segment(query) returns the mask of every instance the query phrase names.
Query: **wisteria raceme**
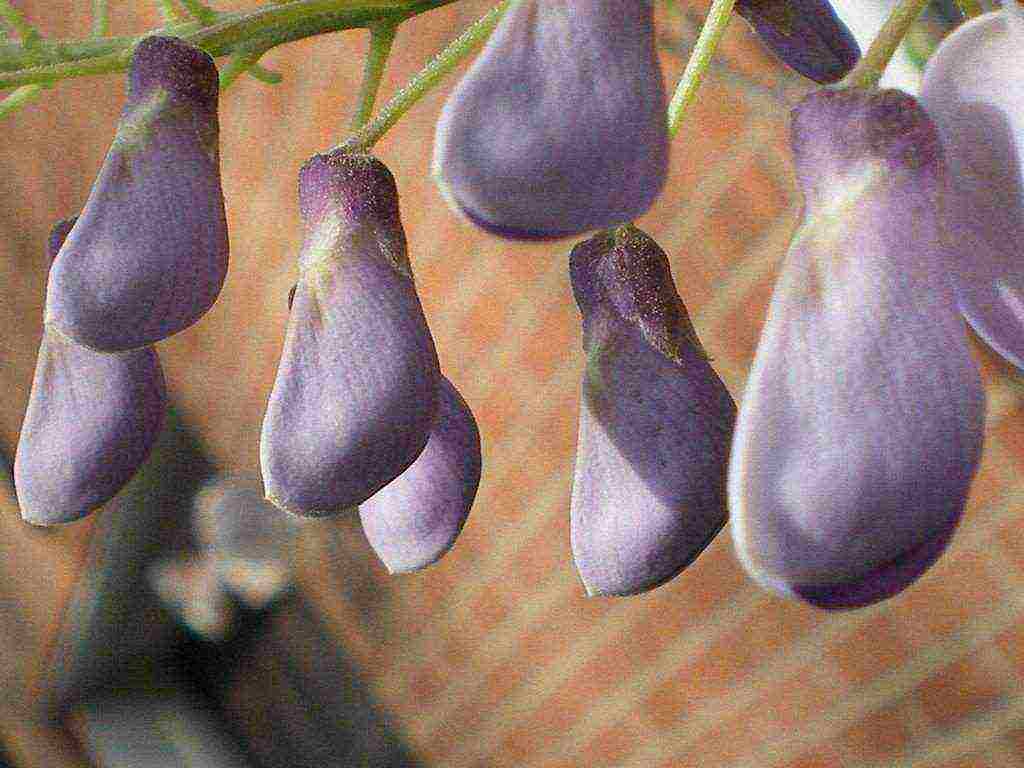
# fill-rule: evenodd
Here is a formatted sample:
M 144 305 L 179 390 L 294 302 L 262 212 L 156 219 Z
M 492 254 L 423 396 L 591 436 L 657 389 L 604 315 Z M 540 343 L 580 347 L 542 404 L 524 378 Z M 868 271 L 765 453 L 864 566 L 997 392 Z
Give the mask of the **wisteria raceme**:
M 508 9 L 487 45 L 446 102 L 436 129 L 433 172 L 445 197 L 473 222 L 493 233 L 509 238 L 532 239 L 561 237 L 627 222 L 645 212 L 657 197 L 666 179 L 668 156 L 666 105 L 655 43 L 650 0 L 519 0 Z
M 215 302 L 227 272 L 228 240 L 219 168 L 218 79 L 212 58 L 177 38 L 154 36 L 143 39 L 134 51 L 129 77 L 129 93 L 116 136 L 78 222 L 69 233 L 62 249 L 68 258 L 59 259 L 52 270 L 47 292 L 46 323 L 80 344 L 102 351 L 121 351 L 145 346 L 185 329 L 201 317 Z
M 949 276 L 939 210 L 945 170 L 938 134 L 915 99 L 898 91 L 852 90 L 814 92 L 793 111 L 792 141 L 799 181 L 805 196 L 805 213 L 778 280 L 740 409 L 729 469 L 729 499 L 736 549 L 747 570 L 765 586 L 825 608 L 858 607 L 896 594 L 924 572 L 942 552 L 959 521 L 979 459 L 983 432 L 984 400 L 979 373 L 971 356 Z
M 21 431 L 14 466 L 15 486 L 23 519 L 35 525 L 66 523 L 82 518 L 114 497 L 139 469 L 153 447 L 163 423 L 167 400 L 163 374 L 156 353 L 150 348 L 114 354 L 98 353 L 76 344 L 53 329 L 46 329 L 40 346 L 28 408 Z M 56 256 L 75 219 L 59 222 L 52 231 L 48 245 L 50 260 Z M 75 256 L 62 252 L 59 260 Z
M 464 525 L 475 498 L 481 475 L 481 450 L 480 435 L 473 415 L 465 401 L 448 379 L 441 375 L 439 386 L 439 401 L 436 419 L 425 449 L 407 470 L 360 506 L 360 517 L 367 539 L 390 573 L 410 572 L 421 569 L 439 560 L 453 545 Z
M 735 10 L 748 21 L 768 47 L 787 65 L 804 76 L 822 84 L 838 82 L 854 67 L 860 56 L 859 46 L 849 30 L 836 14 L 829 0 L 738 0 Z
M 1024 241 L 1024 93 L 1024 9 L 1014 0 L 1008 1 L 1001 11 L 985 14 L 966 23 L 941 43 L 925 69 L 921 100 L 940 132 L 949 164 L 951 189 L 944 208 L 954 272 L 961 310 L 976 332 L 1005 358 L 1024 369 L 1024 261 L 1021 257 L 1021 245 Z
M 675 288 L 666 255 L 650 237 L 630 225 L 599 234 L 575 247 L 569 257 L 573 290 L 582 315 L 587 367 L 583 377 L 579 433 L 571 505 L 571 540 L 576 565 L 589 595 L 630 595 L 651 589 L 673 578 L 698 556 L 726 523 L 725 487 L 726 463 L 736 411 L 732 398 L 706 358 Z
M 415 288 L 399 215 L 397 189 L 392 175 L 378 159 L 337 151 L 313 157 L 300 171 L 300 204 L 304 230 L 299 270 L 281 361 L 263 422 L 260 456 L 267 499 L 288 512 L 310 516 L 334 514 L 358 506 L 407 469 L 425 448 L 437 409 L 439 369 L 434 344 Z

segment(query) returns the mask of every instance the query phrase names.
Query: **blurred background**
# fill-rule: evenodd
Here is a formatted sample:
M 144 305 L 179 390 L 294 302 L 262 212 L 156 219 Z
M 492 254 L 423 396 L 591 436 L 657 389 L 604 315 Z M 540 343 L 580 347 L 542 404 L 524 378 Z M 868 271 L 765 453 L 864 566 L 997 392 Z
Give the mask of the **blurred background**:
M 889 602 L 850 613 L 826 613 L 764 593 L 742 575 L 726 531 L 682 576 L 651 593 L 630 599 L 586 599 L 571 562 L 568 515 L 582 358 L 578 317 L 567 278 L 568 242 L 522 246 L 486 237 L 448 211 L 428 175 L 434 123 L 452 80 L 418 105 L 376 148 L 397 179 L 418 286 L 445 372 L 473 408 L 483 437 L 484 473 L 473 512 L 454 549 L 438 564 L 416 574 L 389 578 L 352 518 L 272 527 L 231 561 L 232 533 L 216 529 L 258 480 L 258 430 L 279 357 L 299 241 L 295 175 L 304 159 L 342 139 L 355 102 L 368 35 L 355 31 L 290 44 L 262 61 L 285 76 L 275 87 L 242 77 L 221 99 L 222 161 L 232 248 L 229 280 L 215 308 L 195 327 L 159 345 L 173 403 L 167 429 L 146 468 L 106 509 L 86 520 L 50 532 L 22 524 L 8 477 L 42 332 L 46 236 L 53 222 L 80 210 L 111 140 L 124 94 L 123 75 L 66 82 L 2 125 L 0 155 L 0 570 L 0 767 L 282 766 L 707 766 L 711 768 L 820 768 L 824 767 L 1001 768 L 1024 765 L 1024 411 L 1021 376 L 976 344 L 990 398 L 984 459 L 963 524 L 946 555 L 917 584 Z M 776 63 L 737 18 L 674 147 L 666 194 L 639 224 L 664 246 L 699 336 L 733 395 L 740 398 L 778 265 L 801 211 L 786 144 L 788 108 L 812 86 Z M 432 54 L 487 8 L 487 0 L 463 0 L 402 25 L 385 80 L 385 99 Z M 657 4 L 665 82 L 676 82 L 708 5 L 707 0 Z M 936 3 L 888 78 L 911 90 L 930 48 L 957 17 L 950 3 Z M 89 2 L 15 1 L 47 37 L 85 35 Z M 865 45 L 890 3 L 846 0 L 836 4 Z M 111 1 L 116 34 L 157 26 L 155 3 Z M 256 0 L 218 0 L 220 10 L 253 7 Z

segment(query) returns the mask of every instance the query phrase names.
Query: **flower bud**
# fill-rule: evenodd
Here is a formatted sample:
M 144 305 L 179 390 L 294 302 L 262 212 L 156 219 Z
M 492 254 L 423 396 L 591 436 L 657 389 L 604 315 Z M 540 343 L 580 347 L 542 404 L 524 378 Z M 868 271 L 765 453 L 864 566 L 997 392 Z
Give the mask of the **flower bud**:
M 267 498 L 286 511 L 311 517 L 333 514 L 359 505 L 408 468 L 425 447 L 436 413 L 439 370 L 435 348 L 415 289 L 399 215 L 397 189 L 390 171 L 377 159 L 337 151 L 312 158 L 300 172 L 300 201 L 305 237 L 299 260 L 300 274 L 291 309 L 283 353 L 263 424 L 260 459 Z
M 921 100 L 941 135 L 948 163 L 950 187 L 944 218 L 947 230 L 951 269 L 955 276 L 960 308 L 971 326 L 989 345 L 1019 368 L 1024 368 L 1024 262 L 1020 257 L 1020 245 L 1024 240 L 1024 66 L 1020 57 L 1024 46 L 1024 10 L 1016 0 L 1005 3 L 1001 11 L 985 14 L 964 24 L 941 43 L 925 69 Z
M 647 211 L 659 193 L 667 175 L 668 149 L 666 107 L 661 73 L 656 55 L 651 0 L 521 0 L 509 8 L 484 49 L 446 103 L 437 126 L 433 161 L 434 175 L 446 199 L 474 223 L 495 234 L 516 239 L 538 239 L 568 236 L 629 221 Z
M 42 339 L 29 403 L 19 440 L 14 469 L 15 483 L 22 517 L 35 526 L 71 522 L 89 514 L 115 496 L 145 462 L 161 430 L 167 401 L 163 374 L 156 353 L 150 348 L 115 354 L 98 353 L 77 345 L 53 329 L 46 330 Z M 49 240 L 49 259 L 54 259 L 74 219 L 56 224 Z M 64 251 L 60 260 L 74 257 Z
M 700 554 L 726 522 L 725 489 L 726 461 L 736 410 L 733 400 L 705 356 L 674 285 L 666 255 L 649 236 L 629 225 L 579 243 L 569 256 L 573 290 L 583 318 L 584 345 L 588 360 L 582 386 L 580 422 L 571 505 L 571 540 L 576 565 L 589 595 L 629 595 L 651 589 L 673 578 Z
M 822 84 L 838 82 L 854 67 L 860 57 L 860 49 L 853 35 L 836 14 L 829 0 L 737 0 L 736 11 L 747 20 L 770 50 L 786 65 L 808 78 Z
M 228 240 L 219 168 L 216 68 L 210 56 L 174 37 L 146 37 L 135 49 L 129 77 L 129 93 L 116 136 L 78 222 L 69 233 L 61 251 L 66 254 L 53 268 L 47 292 L 46 323 L 80 344 L 102 351 L 123 351 L 151 344 L 191 326 L 213 305 L 225 278 L 228 255 Z
M 792 144 L 807 207 L 776 286 L 740 410 L 729 469 L 729 497 L 736 550 L 747 570 L 765 586 L 824 608 L 858 607 L 895 595 L 923 573 L 943 551 L 960 518 L 980 454 L 984 413 L 984 395 L 946 269 L 939 207 L 945 170 L 939 138 L 930 120 L 913 98 L 898 91 L 851 91 L 820 91 L 805 98 L 793 111 Z
M 425 449 L 407 470 L 360 506 L 360 517 L 367 539 L 390 573 L 403 573 L 421 569 L 439 560 L 452 546 L 463 527 L 475 498 L 481 475 L 481 447 L 479 431 L 468 405 L 448 379 L 441 375 L 439 382 L 439 401 L 436 419 Z

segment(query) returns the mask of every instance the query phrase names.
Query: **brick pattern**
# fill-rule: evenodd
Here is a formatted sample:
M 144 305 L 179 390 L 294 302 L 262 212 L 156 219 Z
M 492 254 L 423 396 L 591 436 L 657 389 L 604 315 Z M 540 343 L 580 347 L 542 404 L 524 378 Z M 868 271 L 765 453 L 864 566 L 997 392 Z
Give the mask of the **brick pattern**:
M 399 125 L 377 150 L 397 176 L 417 280 L 445 371 L 472 405 L 483 434 L 485 467 L 478 500 L 461 540 L 441 563 L 419 574 L 391 579 L 373 559 L 352 520 L 309 527 L 299 561 L 305 592 L 365 675 L 372 691 L 427 764 L 459 766 L 689 766 L 770 768 L 1024 766 L 1024 537 L 1024 437 L 1024 386 L 1019 374 L 979 344 L 976 351 L 991 398 L 985 460 L 961 531 L 944 559 L 914 587 L 882 606 L 830 615 L 762 593 L 743 576 L 725 532 L 687 573 L 651 594 L 627 600 L 587 600 L 572 567 L 568 538 L 568 510 L 581 365 L 578 319 L 565 271 L 569 242 L 525 246 L 490 239 L 450 214 L 429 179 L 429 144 L 443 94 L 433 94 Z M 301 160 L 340 138 L 357 89 L 364 38 L 355 33 L 275 50 L 265 63 L 285 73 L 286 83 L 272 89 L 243 78 L 223 100 L 224 167 L 233 250 L 230 281 L 213 312 L 194 329 L 160 346 L 172 393 L 222 467 L 247 470 L 256 466 L 259 424 L 280 348 L 299 238 L 293 180 Z M 777 271 L 801 207 L 785 145 L 788 108 L 808 85 L 778 67 L 737 20 L 675 146 L 665 197 L 639 222 L 665 247 L 698 332 L 735 397 L 740 397 Z M 89 101 L 90 111 L 76 108 L 95 86 L 83 82 L 60 87 L 45 103 L 7 123 L 8 145 L 32 151 L 0 153 L 0 165 L 11 182 L 0 205 L 0 321 L 13 330 L 0 349 L 8 398 L 0 407 L 0 442 L 13 446 L 31 381 L 45 276 L 39 246 L 51 222 L 81 206 L 116 119 L 118 99 Z M 428 55 L 485 8 L 485 0 L 465 0 L 416 20 L 401 30 L 384 88 L 400 86 Z M 667 39 L 690 41 L 707 2 L 692 0 L 681 17 L 658 8 Z M 149 4 L 118 5 L 117 25 L 125 32 L 153 21 Z M 74 555 L 87 525 L 47 538 L 46 551 Z M 667 82 L 674 82 L 685 63 L 677 46 L 662 51 Z M 50 571 L 57 600 L 74 582 L 73 566 Z M 41 549 L 37 536 L 11 525 L 11 539 Z M 75 17 L 59 21 L 48 33 L 66 35 Z

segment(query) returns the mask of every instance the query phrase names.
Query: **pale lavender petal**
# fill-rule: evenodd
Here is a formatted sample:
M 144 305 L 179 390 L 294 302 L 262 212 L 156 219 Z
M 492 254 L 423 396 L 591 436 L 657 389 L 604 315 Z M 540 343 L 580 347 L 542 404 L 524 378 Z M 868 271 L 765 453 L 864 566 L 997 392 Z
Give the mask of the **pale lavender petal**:
M 748 571 L 765 586 L 824 607 L 857 607 L 897 594 L 927 569 L 942 552 L 960 518 L 980 454 L 984 414 L 983 392 L 946 268 L 939 204 L 945 170 L 936 130 L 913 98 L 900 92 L 847 90 L 812 93 L 794 110 L 793 143 L 798 175 L 806 196 L 806 211 L 780 275 L 741 405 L 729 470 L 729 498 L 736 551 Z
M 438 366 L 435 348 L 414 286 L 398 211 L 397 189 L 389 170 L 376 159 L 337 152 L 314 157 L 300 172 L 300 200 L 306 237 L 299 260 L 300 275 L 290 314 L 284 350 L 264 420 L 261 442 L 261 462 L 267 498 L 287 511 L 312 517 L 338 513 L 362 503 L 409 467 L 425 447 L 437 408 Z
M 196 322 L 214 304 L 227 272 L 228 240 L 219 167 L 216 69 L 210 56 L 175 37 L 148 37 L 136 46 L 129 77 L 129 94 L 114 141 L 80 217 L 68 235 L 48 285 L 46 323 L 81 344 L 104 352 L 139 348 L 172 335 Z
M 571 541 L 576 565 L 589 595 L 629 595 L 649 590 L 673 578 L 700 554 L 726 522 L 725 491 L 726 461 L 735 413 L 733 400 L 705 357 L 674 286 L 665 254 L 647 235 L 632 227 L 621 227 L 613 233 L 602 233 L 574 248 L 570 261 L 573 287 L 582 314 L 588 362 L 582 385 L 580 423 L 571 506 Z
M 950 245 L 950 268 L 956 274 L 960 307 L 975 331 L 998 352 L 1019 368 L 1024 368 L 1024 261 L 1021 251 L 1024 240 L 1024 172 L 1021 165 L 1024 152 L 1024 64 L 1020 58 L 1024 45 L 1024 10 L 1017 2 L 1007 2 L 1002 11 L 983 15 L 963 25 L 939 46 L 925 70 L 921 100 L 940 132 L 949 164 L 951 188 L 945 215 Z
M 651 0 L 522 0 L 507 11 L 481 54 L 448 99 L 437 126 L 433 165 L 435 178 L 447 199 L 473 222 L 500 236 L 521 239 L 562 237 L 626 222 L 644 213 L 659 194 L 667 175 L 668 151 L 666 108 L 661 72 L 656 55 Z
M 468 405 L 448 379 L 442 376 L 440 380 L 438 413 L 425 449 L 406 471 L 360 506 L 360 517 L 367 539 L 390 573 L 410 572 L 421 569 L 439 560 L 453 545 L 467 518 L 475 498 L 481 475 L 481 448 L 479 431 Z
M 737 0 L 736 11 L 748 21 L 768 47 L 785 64 L 806 77 L 823 84 L 838 82 L 854 67 L 860 57 L 860 50 L 854 37 L 835 12 L 829 0 Z

